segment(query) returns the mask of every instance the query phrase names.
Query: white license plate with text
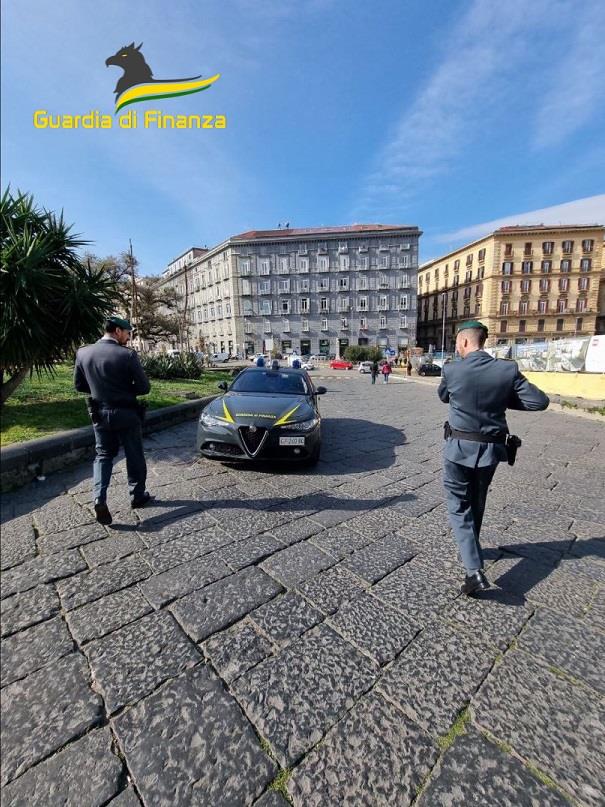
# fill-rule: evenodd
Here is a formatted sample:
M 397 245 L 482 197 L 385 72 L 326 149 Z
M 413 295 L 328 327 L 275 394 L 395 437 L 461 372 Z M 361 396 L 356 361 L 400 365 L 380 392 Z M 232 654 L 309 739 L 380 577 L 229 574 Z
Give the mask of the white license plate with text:
M 279 446 L 305 446 L 305 436 L 296 436 L 294 437 L 279 437 Z

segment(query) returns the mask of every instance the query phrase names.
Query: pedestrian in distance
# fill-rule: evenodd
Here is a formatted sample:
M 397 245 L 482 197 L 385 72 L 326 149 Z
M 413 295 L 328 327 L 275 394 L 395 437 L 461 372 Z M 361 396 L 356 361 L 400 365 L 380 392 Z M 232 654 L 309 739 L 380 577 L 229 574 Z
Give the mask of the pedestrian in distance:
M 408 358 L 406 366 L 407 376 L 410 377 L 411 377 L 412 371 L 412 364 L 410 359 Z
M 381 371 L 383 378 L 383 383 L 386 384 L 388 383 L 390 374 L 392 373 L 392 369 L 390 363 L 386 360 L 382 367 Z
M 371 383 L 374 385 L 379 372 L 379 366 L 377 361 L 373 361 L 371 367 Z
M 74 375 L 74 384 L 77 391 L 88 393 L 88 410 L 93 424 L 96 454 L 93 465 L 93 491 L 95 515 L 98 522 L 107 525 L 111 524 L 112 517 L 107 504 L 107 491 L 112 476 L 113 462 L 121 444 L 125 451 L 128 483 L 132 508 L 143 507 L 154 498 L 146 491 L 147 471 L 142 439 L 142 423 L 145 407 L 136 398 L 150 392 L 150 385 L 136 352 L 126 346 L 133 330 L 130 321 L 112 315 L 107 321 L 103 337 L 95 343 L 81 348 L 77 351 Z
M 549 405 L 549 397 L 525 378 L 515 362 L 493 358 L 483 348 L 488 335 L 487 327 L 477 320 L 463 322 L 457 329 L 456 350 L 462 360 L 443 365 L 438 394 L 442 402 L 449 404 L 448 420 L 444 425 L 443 481 L 450 524 L 466 574 L 461 590 L 463 594 L 469 595 L 490 588 L 485 576 L 480 534 L 488 491 L 498 464 L 505 461 L 514 466 L 517 448 L 522 444 L 519 438 L 509 433 L 505 410 L 544 411 Z

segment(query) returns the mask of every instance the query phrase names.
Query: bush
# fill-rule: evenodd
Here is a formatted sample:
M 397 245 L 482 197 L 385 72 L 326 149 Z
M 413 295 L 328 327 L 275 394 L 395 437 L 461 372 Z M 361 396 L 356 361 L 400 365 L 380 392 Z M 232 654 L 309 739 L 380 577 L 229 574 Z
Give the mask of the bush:
M 353 362 L 374 361 L 379 361 L 384 358 L 382 349 L 376 347 L 358 346 L 350 346 L 345 349 L 344 357 L 345 359 Z
M 195 355 L 188 353 L 182 353 L 176 356 L 144 354 L 140 356 L 142 365 L 148 377 L 169 380 L 178 378 L 185 379 L 199 379 L 202 375 L 202 368 L 198 360 Z

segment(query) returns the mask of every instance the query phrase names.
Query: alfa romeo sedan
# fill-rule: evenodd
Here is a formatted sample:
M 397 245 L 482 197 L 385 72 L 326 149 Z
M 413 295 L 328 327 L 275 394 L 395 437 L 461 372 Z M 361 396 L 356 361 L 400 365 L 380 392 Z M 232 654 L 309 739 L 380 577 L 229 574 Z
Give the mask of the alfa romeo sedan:
M 307 372 L 301 369 L 253 367 L 243 370 L 231 383 L 221 382 L 219 387 L 224 393 L 209 404 L 200 415 L 197 437 L 197 448 L 204 457 L 225 462 L 243 462 L 267 460 L 299 461 L 312 466 L 319 460 L 321 447 L 321 419 L 318 406 L 318 397 L 326 392 L 325 386 L 315 388 Z

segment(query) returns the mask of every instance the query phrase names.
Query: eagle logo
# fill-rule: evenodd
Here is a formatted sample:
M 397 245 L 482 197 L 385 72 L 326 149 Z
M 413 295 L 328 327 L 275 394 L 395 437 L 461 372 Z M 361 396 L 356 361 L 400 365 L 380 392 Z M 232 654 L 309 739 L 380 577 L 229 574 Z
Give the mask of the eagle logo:
M 134 41 L 129 45 L 121 47 L 114 55 L 106 59 L 106 66 L 117 66 L 123 69 L 124 73 L 118 81 L 114 91 L 116 95 L 116 104 L 115 113 L 119 112 L 124 106 L 143 101 L 180 96 L 196 93 L 208 88 L 219 78 L 220 73 L 204 80 L 200 75 L 188 78 L 172 79 L 153 79 L 153 73 L 141 51 L 142 43 L 135 47 Z

